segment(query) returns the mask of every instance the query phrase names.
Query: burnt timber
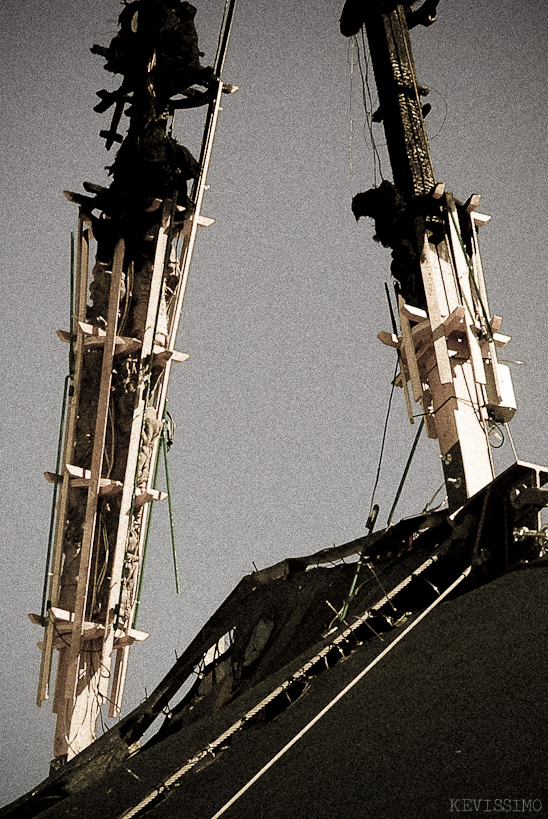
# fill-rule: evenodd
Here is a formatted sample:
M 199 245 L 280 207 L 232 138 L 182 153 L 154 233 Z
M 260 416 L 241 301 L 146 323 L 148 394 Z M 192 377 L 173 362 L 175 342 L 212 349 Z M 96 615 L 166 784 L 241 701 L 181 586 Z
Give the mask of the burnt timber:
M 123 77 L 115 92 L 99 91 L 98 114 L 115 105 L 110 129 L 100 132 L 109 150 L 115 143 L 122 143 L 109 170 L 113 180 L 108 188 L 85 182 L 84 189 L 93 196 L 66 191 L 66 198 L 78 205 L 77 266 L 70 329 L 57 331 L 61 340 L 70 343 L 69 374 L 65 382 L 63 453 L 56 471 L 44 473 L 55 489 L 41 614 L 30 614 L 32 622 L 45 628 L 36 704 L 49 699 L 54 653 L 58 655 L 52 711 L 57 715 L 53 766 L 60 766 L 94 741 L 101 704 L 110 702 L 110 717 L 120 715 L 131 645 L 147 638 L 149 634 L 135 628 L 148 536 L 151 503 L 168 497 L 155 486 L 159 448 L 166 440 L 168 382 L 172 365 L 190 357 L 174 349 L 198 226 L 210 226 L 213 220 L 200 214 L 222 94 L 238 90 L 220 80 L 235 3 L 226 4 L 214 67 L 202 67 L 194 18 L 196 10 L 190 3 L 140 0 L 125 4 L 119 18 L 120 29 L 108 47 L 94 45 L 91 51 L 106 58 L 105 70 Z M 206 114 L 200 159 L 196 159 L 168 133 L 175 108 L 206 105 Z M 130 120 L 126 135 L 117 133 L 124 109 Z M 95 248 L 95 261 L 90 273 L 91 250 Z

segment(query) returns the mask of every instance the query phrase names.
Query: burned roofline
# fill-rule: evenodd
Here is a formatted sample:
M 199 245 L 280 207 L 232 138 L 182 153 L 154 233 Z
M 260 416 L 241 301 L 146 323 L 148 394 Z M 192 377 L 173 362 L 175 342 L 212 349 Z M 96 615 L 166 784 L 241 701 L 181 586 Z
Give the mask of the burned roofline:
M 249 608 L 253 590 L 295 577 L 314 575 L 307 567 L 361 553 L 365 545 L 374 546 L 379 568 L 385 560 L 393 566 L 399 562 L 387 557 L 389 549 L 414 536 L 412 553 L 443 552 L 460 572 L 461 561 L 471 557 L 475 572 L 474 585 L 480 585 L 503 573 L 517 564 L 538 557 L 540 536 L 536 537 L 539 509 L 547 503 L 544 486 L 548 481 L 548 468 L 520 461 L 514 464 L 486 487 L 475 495 L 457 512 L 450 515 L 446 512 L 435 516 L 428 529 L 421 531 L 427 522 L 423 514 L 402 522 L 368 538 L 361 538 L 341 546 L 319 551 L 307 557 L 283 561 L 270 568 L 244 577 L 229 596 L 200 631 L 180 658 L 148 698 L 116 725 L 33 791 L 0 811 L 0 816 L 36 816 L 51 805 L 87 787 L 129 756 L 131 747 L 166 708 L 210 647 L 242 617 L 249 617 Z M 247 704 L 252 691 L 248 690 L 241 699 Z M 280 667 L 268 680 L 279 678 Z M 261 692 L 267 679 L 258 682 Z M 318 647 L 316 639 L 310 650 Z

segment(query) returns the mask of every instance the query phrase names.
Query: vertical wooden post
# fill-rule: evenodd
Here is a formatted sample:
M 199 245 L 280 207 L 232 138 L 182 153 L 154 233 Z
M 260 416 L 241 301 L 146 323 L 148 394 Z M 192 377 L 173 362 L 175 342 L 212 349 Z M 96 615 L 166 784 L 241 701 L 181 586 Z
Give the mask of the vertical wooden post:
M 90 242 L 89 233 L 81 213 L 78 220 L 76 282 L 76 299 L 74 309 L 74 325 L 80 320 L 85 320 L 89 271 Z M 62 548 L 69 494 L 69 480 L 63 480 L 58 505 L 54 543 L 51 564 L 51 580 L 49 588 L 49 605 L 57 606 L 63 552 Z M 63 465 L 71 461 L 71 453 L 77 421 L 78 407 L 82 370 L 83 352 L 83 338 L 80 333 L 73 341 L 75 354 L 74 379 L 68 406 L 64 445 Z M 45 631 L 41 662 L 37 699 L 38 706 L 49 697 L 49 691 L 52 665 L 55 630 L 53 621 L 49 614 Z
M 164 203 L 154 262 L 147 315 L 140 359 L 140 370 L 141 375 L 134 408 L 119 517 L 119 521 L 111 575 L 101 662 L 103 673 L 100 686 L 100 692 L 103 697 L 107 697 L 111 659 L 113 648 L 117 613 L 122 587 L 122 576 L 128 538 L 132 522 L 136 476 L 141 440 L 143 416 L 145 411 L 146 391 L 146 384 L 143 376 L 148 373 L 148 360 L 153 352 L 155 326 L 163 282 L 166 253 L 170 252 L 168 241 L 170 226 L 171 201 L 167 199 Z
M 80 557 L 80 564 L 74 614 L 74 623 L 69 652 L 65 696 L 70 703 L 75 698 L 83 624 L 85 618 L 90 568 L 90 560 L 94 539 L 96 520 L 97 502 L 103 461 L 106 430 L 117 328 L 124 255 L 124 241 L 120 238 L 115 249 L 109 300 L 106 335 L 103 351 L 102 369 L 93 446 L 90 480 L 88 490 L 86 510 Z

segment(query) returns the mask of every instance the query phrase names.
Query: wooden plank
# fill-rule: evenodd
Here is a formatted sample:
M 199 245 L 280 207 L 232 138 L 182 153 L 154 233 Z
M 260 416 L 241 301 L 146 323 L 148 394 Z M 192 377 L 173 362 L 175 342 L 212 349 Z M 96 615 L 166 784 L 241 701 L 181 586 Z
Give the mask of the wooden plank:
M 402 310 L 402 308 L 405 302 L 402 296 L 398 294 L 398 303 L 400 318 L 400 324 L 402 332 L 402 345 L 410 377 L 413 395 L 415 402 L 420 402 L 424 413 L 422 380 L 420 374 L 416 357 L 416 351 L 409 320 Z
M 492 218 L 490 215 L 484 214 L 476 211 L 471 214 L 473 223 L 477 227 L 482 227 L 486 225 Z
M 496 353 L 496 348 L 503 348 L 512 340 L 511 336 L 498 333 L 493 333 L 493 343 L 489 342 L 485 339 L 480 340 L 480 346 L 482 350 L 482 353 L 485 358 L 489 357 L 493 360 L 498 360 Z M 492 345 L 494 345 L 495 350 L 494 354 Z
M 109 714 L 109 718 L 113 719 L 119 716 L 121 712 L 129 659 L 129 645 L 125 645 L 117 648 L 114 672 L 110 698 Z
M 433 342 L 432 331 L 429 319 L 414 326 L 411 330 L 414 345 L 416 351 L 418 345 L 426 341 L 432 344 Z
M 403 388 L 406 407 L 409 420 L 412 425 L 415 423 L 414 415 L 409 392 L 408 383 L 410 376 L 405 357 L 401 349 L 401 339 L 393 333 L 389 333 L 385 331 L 380 331 L 377 336 L 380 341 L 386 345 L 398 350 L 398 359 L 400 370 L 394 381 L 394 385 Z
M 436 200 L 438 200 L 442 198 L 445 192 L 446 184 L 441 182 L 436 184 L 434 189 L 432 193 L 432 197 Z
M 158 345 L 155 345 L 154 350 L 154 365 L 165 367 L 168 361 L 175 363 L 182 363 L 190 358 L 189 354 L 159 347 Z
M 115 247 L 107 320 L 107 335 L 104 346 L 96 421 L 93 443 L 91 467 L 91 477 L 88 491 L 75 604 L 75 614 L 71 645 L 69 649 L 65 697 L 70 703 L 74 701 L 78 676 L 79 658 L 85 611 L 87 601 L 90 571 L 90 562 L 94 540 L 97 506 L 103 460 L 109 403 L 121 287 L 125 245 L 121 238 Z
M 426 311 L 420 308 L 404 303 L 402 307 L 402 311 L 405 316 L 411 321 L 418 322 L 416 323 L 422 322 L 428 319 L 428 315 Z
M 85 322 L 79 321 L 78 326 L 79 330 L 86 336 L 84 343 L 86 347 L 94 347 L 103 346 L 107 335 L 105 329 Z M 117 335 L 115 341 L 115 354 L 135 352 L 141 348 L 142 342 L 138 338 L 119 336 Z M 58 335 L 62 332 L 58 330 Z
M 434 419 L 430 413 L 426 404 L 422 381 L 419 368 L 415 342 L 409 320 L 407 317 L 405 309 L 405 302 L 400 294 L 398 297 L 398 305 L 400 320 L 400 324 L 402 331 L 402 357 L 405 361 L 407 366 L 412 387 L 414 398 L 420 405 L 425 424 L 426 431 L 428 437 L 434 439 L 437 437 Z M 412 414 L 408 407 L 408 416 Z
M 194 218 L 183 221 L 181 249 L 177 267 L 181 278 L 168 317 L 168 338 L 167 349 L 174 351 L 181 312 L 186 290 L 197 232 L 200 222 L 210 221 L 200 215 L 205 190 L 213 143 L 219 113 L 221 109 L 222 83 L 219 81 L 216 97 L 209 106 L 200 159 L 200 171 L 192 193 L 195 205 Z M 158 419 L 163 417 L 171 367 L 174 361 L 172 357 L 166 361 L 157 403 L 155 405 Z M 139 553 L 142 553 L 148 517 L 149 507 L 145 506 L 142 513 L 142 523 L 139 547 Z M 117 565 L 112 590 L 111 600 L 117 602 L 120 590 L 119 581 L 119 571 Z M 125 672 L 122 667 L 122 676 L 118 676 L 116 701 L 121 703 L 125 681 Z M 102 654 L 103 658 L 112 653 L 112 638 L 107 632 Z M 159 443 L 159 439 L 154 443 L 152 463 L 156 462 Z M 161 256 L 163 265 L 166 253 L 172 253 L 166 242 L 165 249 Z M 162 226 L 169 211 L 164 203 Z M 154 469 L 150 469 L 149 488 L 152 484 Z M 135 475 L 136 463 L 134 463 L 132 477 Z M 131 458 L 135 455 L 130 445 Z M 123 663 L 127 669 L 127 656 Z M 159 239 L 164 237 L 161 228 Z M 133 602 L 133 612 L 136 606 Z
M 390 333 L 386 331 L 381 331 L 377 334 L 377 338 L 386 346 L 389 346 L 396 349 L 400 349 L 401 341 L 398 336 L 393 333 Z
M 477 210 L 477 206 L 478 207 L 481 200 L 481 194 L 472 194 L 468 199 L 465 204 L 465 208 L 466 212 L 471 213 Z
M 91 474 L 90 470 L 84 470 L 73 465 L 68 464 L 64 466 L 69 477 L 69 482 L 70 488 L 85 488 L 89 486 L 91 478 Z M 99 487 L 99 495 L 103 496 L 116 494 L 122 491 L 123 486 L 122 482 L 106 478 L 101 477 Z M 47 481 L 53 484 L 58 483 L 58 485 L 62 484 L 64 477 L 63 475 L 56 475 L 55 473 L 46 471 L 44 475 Z
M 452 382 L 452 374 L 445 335 L 442 328 L 443 319 L 449 315 L 450 311 L 445 295 L 441 296 L 443 300 L 441 305 L 438 291 L 442 280 L 442 274 L 438 264 L 438 259 L 434 257 L 424 225 L 423 220 L 417 220 L 419 245 L 421 249 L 420 262 L 428 309 L 428 313 L 433 333 L 434 347 L 441 383 L 448 384 Z
M 144 632 L 138 632 L 131 628 L 128 634 L 118 631 L 116 633 L 114 643 L 114 649 L 116 650 L 130 647 L 134 642 L 146 640 L 149 635 Z M 85 624 L 81 638 L 82 644 L 103 637 L 105 629 L 103 625 L 99 624 Z M 66 626 L 57 629 L 53 644 L 54 649 L 64 649 L 70 647 L 72 632 L 70 628 Z M 39 649 L 43 651 L 45 641 L 36 643 Z
M 134 490 L 140 445 L 143 414 L 145 409 L 145 379 L 141 379 L 133 416 L 120 509 L 119 522 L 114 553 L 107 607 L 107 627 L 102 647 L 101 660 L 102 667 L 108 674 L 110 670 L 114 639 L 114 621 L 122 587 L 122 575 L 128 535 L 131 524 L 131 513 L 134 503 Z M 166 253 L 171 252 L 168 243 L 171 202 L 166 200 L 163 206 L 162 218 L 156 248 L 145 327 L 141 352 L 141 373 L 145 367 L 154 345 L 154 333 L 157 310 L 160 299 Z M 108 693 L 108 679 L 105 674 L 100 683 L 100 694 L 105 698 Z
M 138 508 L 153 501 L 157 502 L 165 500 L 167 497 L 167 493 L 156 489 L 149 488 L 147 489 L 135 489 L 134 507 Z
M 443 321 L 444 331 L 447 338 L 454 332 L 459 332 L 466 333 L 466 308 L 462 305 L 460 305 L 454 309 L 448 317 Z

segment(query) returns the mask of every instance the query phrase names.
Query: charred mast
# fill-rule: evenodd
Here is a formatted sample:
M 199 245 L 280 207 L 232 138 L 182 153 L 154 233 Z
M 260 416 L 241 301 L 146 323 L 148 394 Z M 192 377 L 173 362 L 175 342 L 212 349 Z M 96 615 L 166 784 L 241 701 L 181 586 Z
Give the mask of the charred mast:
M 56 765 L 64 763 L 95 739 L 95 725 L 101 704 L 109 700 L 111 717 L 120 713 L 130 645 L 149 636 L 135 628 L 151 504 L 167 497 L 154 486 L 161 435 L 165 435 L 167 387 L 172 363 L 189 358 L 174 348 L 197 227 L 212 224 L 200 211 L 222 92 L 231 93 L 237 87 L 224 85 L 220 78 L 235 2 L 227 2 L 215 66 L 202 66 L 194 19 L 197 9 L 182 0 L 136 0 L 125 4 L 119 18 L 119 31 L 108 46 L 94 45 L 91 50 L 105 59 L 105 70 L 122 78 L 116 91 L 99 90 L 98 114 L 114 107 L 110 128 L 100 132 L 108 149 L 120 144 L 109 170 L 112 180 L 108 188 L 85 181 L 86 194 L 65 191 L 67 198 L 79 206 L 77 264 L 70 329 L 58 333 L 70 346 L 70 374 L 67 380 L 63 458 L 55 473 L 45 473 L 59 494 L 54 533 L 48 554 L 42 613 L 30 617 L 45 628 L 37 704 L 48 698 L 54 650 L 59 654 L 53 705 L 57 718 L 54 752 Z M 207 105 L 202 153 L 198 159 L 171 135 L 175 109 Z
M 372 119 L 382 121 L 394 181 L 383 180 L 379 186 L 356 195 L 351 205 L 356 219 L 367 216 L 375 220 L 376 239 L 392 250 L 391 271 L 395 279 L 401 334 L 379 333 L 380 341 L 397 349 L 401 369 L 396 383 L 404 389 L 411 423 L 422 416 L 428 436 L 439 440 L 449 506 L 454 510 L 493 480 L 495 473 L 488 434 L 496 424 L 507 424 L 516 410 L 509 369 L 498 361 L 497 350 L 511 339 L 499 333 L 502 318 L 490 315 L 479 250 L 478 229 L 490 219 L 476 211 L 481 196 L 473 194 L 462 204 L 435 178 L 424 121 L 429 109 L 421 100 L 429 92 L 417 79 L 409 32 L 414 25 L 429 25 L 436 20 L 437 0 L 427 0 L 419 7 L 387 0 L 369 3 L 347 0 L 341 19 L 341 32 L 351 37 L 364 25 L 377 86 L 379 106 Z M 409 393 L 420 406 L 414 411 Z

